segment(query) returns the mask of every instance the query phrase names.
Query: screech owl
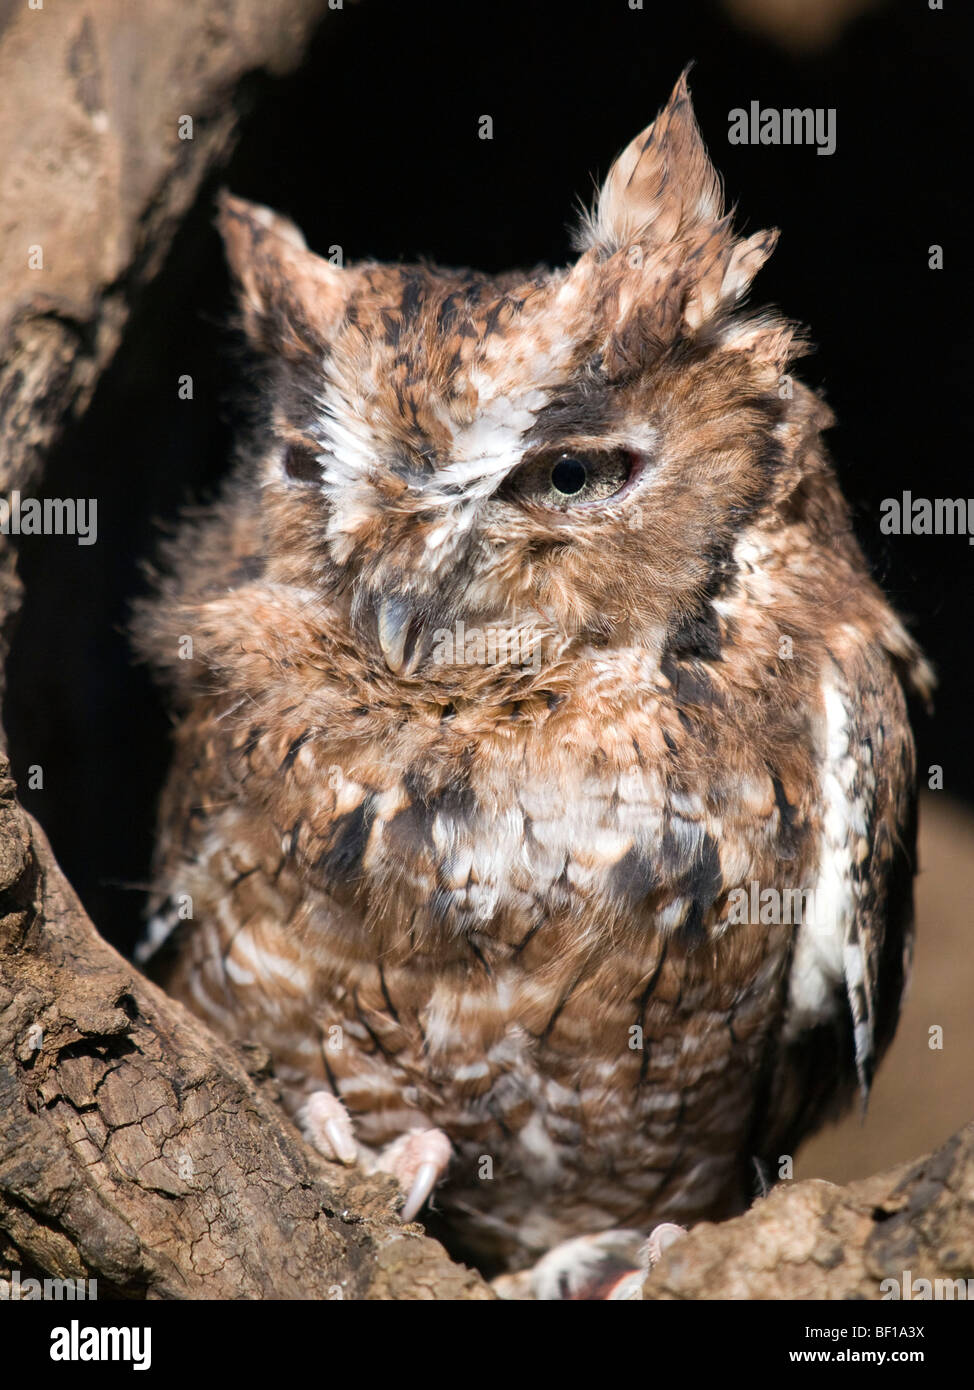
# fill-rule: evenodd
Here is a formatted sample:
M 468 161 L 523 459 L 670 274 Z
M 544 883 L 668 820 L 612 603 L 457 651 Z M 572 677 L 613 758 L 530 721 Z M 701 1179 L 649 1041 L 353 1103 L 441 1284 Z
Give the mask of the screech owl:
M 312 253 L 290 221 L 227 195 L 219 216 L 248 338 L 266 367 L 266 421 L 216 505 L 185 524 L 136 623 L 141 649 L 169 684 L 179 713 L 173 765 L 162 801 L 152 916 L 141 958 L 156 955 L 164 985 L 221 1034 L 267 1045 L 288 1107 L 323 1153 L 397 1173 L 412 1217 L 431 1193 L 463 1245 L 489 1266 L 517 1268 L 576 1235 L 733 1215 L 755 1195 L 754 1160 L 772 1163 L 869 1082 L 894 1029 L 910 960 L 915 761 L 902 687 L 929 688 L 930 669 L 868 574 L 820 436 L 831 413 L 788 369 L 802 344 L 794 324 L 740 306 L 777 233 L 736 238 L 682 78 L 660 116 L 614 161 L 568 268 L 500 277 L 414 265 L 334 265 Z

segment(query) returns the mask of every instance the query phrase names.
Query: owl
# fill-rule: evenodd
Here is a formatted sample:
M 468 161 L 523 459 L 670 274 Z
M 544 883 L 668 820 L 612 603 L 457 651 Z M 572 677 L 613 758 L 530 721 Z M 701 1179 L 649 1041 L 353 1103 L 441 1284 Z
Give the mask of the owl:
M 267 209 L 224 194 L 219 215 L 245 333 L 261 365 L 261 417 L 218 501 L 185 521 L 136 620 L 137 642 L 169 688 L 176 713 L 173 763 L 162 798 L 150 920 L 140 953 L 168 989 L 221 1035 L 267 1046 L 286 1108 L 326 1156 L 397 1176 L 410 1220 L 431 1200 L 455 1247 L 489 1271 L 527 1269 L 554 1248 L 740 1213 L 764 1172 L 869 1083 L 893 1032 L 910 964 L 915 758 L 903 692 L 929 689 L 931 671 L 868 573 L 821 439 L 831 413 L 789 370 L 803 343 L 794 323 L 741 305 L 778 234 L 735 235 L 682 78 L 659 117 L 615 159 L 567 267 L 496 277 L 423 265 L 334 264 L 309 250 L 295 225 Z

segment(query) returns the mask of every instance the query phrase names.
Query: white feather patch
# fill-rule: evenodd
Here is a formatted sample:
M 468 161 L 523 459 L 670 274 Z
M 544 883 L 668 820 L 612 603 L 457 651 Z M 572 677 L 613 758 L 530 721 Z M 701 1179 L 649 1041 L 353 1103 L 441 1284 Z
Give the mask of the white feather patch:
M 863 1064 L 872 1051 L 870 1022 L 855 1005 L 856 998 L 865 998 L 866 978 L 864 955 L 854 932 L 860 897 L 853 859 L 855 845 L 867 831 L 868 808 L 862 791 L 857 798 L 855 784 L 857 764 L 850 747 L 850 716 L 844 697 L 832 680 L 822 685 L 825 716 L 824 757 L 820 774 L 823 817 L 817 879 L 813 887 L 808 919 L 799 929 L 790 977 L 789 1004 L 784 1033 L 788 1041 L 832 1015 L 836 986 L 842 984 L 854 1013 L 856 1059 L 862 1076 Z

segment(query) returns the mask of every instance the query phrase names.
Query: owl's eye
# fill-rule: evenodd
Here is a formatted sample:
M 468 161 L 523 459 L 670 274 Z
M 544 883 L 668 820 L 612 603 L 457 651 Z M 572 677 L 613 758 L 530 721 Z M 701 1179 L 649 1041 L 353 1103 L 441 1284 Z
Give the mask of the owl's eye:
M 633 470 L 633 457 L 627 449 L 609 450 L 563 450 L 538 456 L 519 469 L 511 478 L 505 490 L 507 495 L 546 506 L 564 508 L 604 501 L 616 495 L 628 482 Z

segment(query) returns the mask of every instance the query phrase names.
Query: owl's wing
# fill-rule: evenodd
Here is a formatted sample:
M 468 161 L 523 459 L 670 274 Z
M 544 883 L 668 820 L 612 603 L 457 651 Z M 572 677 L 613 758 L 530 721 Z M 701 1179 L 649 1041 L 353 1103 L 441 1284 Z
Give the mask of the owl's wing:
M 803 1135 L 846 1104 L 858 1085 L 865 1105 L 875 1068 L 895 1031 L 912 957 L 916 819 L 915 758 L 903 691 L 884 649 L 857 645 L 847 651 L 832 650 L 821 683 L 818 731 L 822 819 L 818 865 L 810 912 L 795 934 L 782 1032 L 766 1063 L 764 1102 L 758 1106 L 752 1153 L 769 1158 L 792 1152 Z

